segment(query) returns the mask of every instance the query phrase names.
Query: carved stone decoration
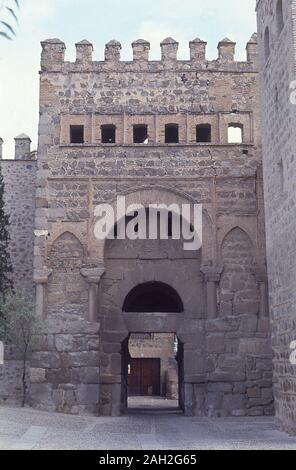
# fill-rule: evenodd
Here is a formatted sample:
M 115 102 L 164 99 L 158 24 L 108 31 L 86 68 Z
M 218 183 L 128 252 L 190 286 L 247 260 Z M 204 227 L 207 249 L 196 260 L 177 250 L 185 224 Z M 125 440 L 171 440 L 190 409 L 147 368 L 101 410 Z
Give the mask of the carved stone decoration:
M 206 285 L 206 305 L 207 319 L 212 319 L 217 317 L 217 285 L 220 281 L 221 275 L 223 271 L 223 266 L 203 266 L 200 271 L 204 274 Z
M 53 271 L 52 270 L 45 267 L 41 270 L 36 270 L 34 273 L 34 282 L 36 286 L 36 310 L 37 316 L 45 320 L 46 314 L 45 302 L 46 298 L 46 286 Z
M 258 266 L 254 266 L 254 274 L 256 278 L 256 280 L 259 286 L 260 298 L 260 309 L 259 314 L 261 318 L 264 318 L 269 316 L 268 314 L 269 310 L 268 291 L 268 282 L 267 271 L 265 267 Z
M 88 320 L 91 322 L 97 322 L 98 298 L 98 289 L 100 281 L 105 272 L 105 266 L 99 267 L 92 267 L 88 268 L 88 267 L 81 268 L 80 272 L 81 274 L 89 285 L 89 316 Z

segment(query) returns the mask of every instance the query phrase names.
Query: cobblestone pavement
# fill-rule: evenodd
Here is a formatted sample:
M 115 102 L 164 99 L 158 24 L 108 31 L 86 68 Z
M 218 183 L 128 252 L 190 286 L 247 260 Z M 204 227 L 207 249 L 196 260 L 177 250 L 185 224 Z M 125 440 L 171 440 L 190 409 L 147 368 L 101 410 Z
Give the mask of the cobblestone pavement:
M 40 412 L 35 410 L 4 407 L 0 407 L 0 449 L 4 450 L 57 449 L 92 449 L 97 450 L 101 449 L 114 450 L 137 449 L 176 450 L 231 449 L 235 450 L 242 449 L 296 449 L 296 437 L 291 437 L 277 430 L 273 418 L 230 418 L 226 419 L 186 418 L 182 415 L 171 412 L 165 413 L 160 410 L 151 411 L 141 414 L 134 411 L 133 414 L 118 418 L 104 418 L 73 416 L 51 413 Z

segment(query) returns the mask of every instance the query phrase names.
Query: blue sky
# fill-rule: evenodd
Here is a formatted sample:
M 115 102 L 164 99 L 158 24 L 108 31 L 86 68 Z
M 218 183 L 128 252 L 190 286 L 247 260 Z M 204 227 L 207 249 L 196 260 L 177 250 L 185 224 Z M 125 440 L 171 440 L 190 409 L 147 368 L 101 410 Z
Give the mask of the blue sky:
M 216 58 L 218 41 L 227 36 L 237 42 L 237 59 L 245 59 L 245 44 L 256 29 L 255 0 L 150 0 L 145 2 L 137 0 L 114 0 L 110 1 L 94 0 L 20 0 L 22 7 L 20 13 L 16 39 L 12 42 L 0 38 L 0 136 L 4 141 L 4 158 L 13 158 L 15 136 L 25 131 L 33 140 L 32 148 L 36 149 L 37 141 L 38 109 L 38 74 L 40 58 L 40 40 L 57 37 L 63 40 L 67 45 L 66 60 L 75 60 L 75 43 L 83 39 L 87 39 L 94 43 L 94 60 L 103 60 L 104 46 L 110 39 L 118 39 L 123 45 L 122 58 L 128 60 L 132 57 L 131 42 L 139 37 L 151 41 L 151 59 L 160 59 L 160 41 L 169 36 L 179 41 L 179 59 L 186 59 L 189 55 L 188 42 L 198 36 L 208 42 L 208 59 Z M 14 0 L 0 0 L 0 4 L 10 5 Z

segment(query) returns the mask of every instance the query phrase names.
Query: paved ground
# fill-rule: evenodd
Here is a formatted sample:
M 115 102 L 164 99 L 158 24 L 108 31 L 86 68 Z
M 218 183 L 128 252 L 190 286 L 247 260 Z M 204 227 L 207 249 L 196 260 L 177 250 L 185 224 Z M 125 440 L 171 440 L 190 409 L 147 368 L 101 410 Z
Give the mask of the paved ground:
M 120 418 L 77 417 L 51 413 L 46 413 L 28 409 L 0 407 L 0 449 L 22 450 L 37 449 L 92 449 L 97 450 L 101 449 L 112 450 L 139 449 L 199 450 L 206 449 L 279 449 L 296 450 L 296 437 L 292 438 L 277 430 L 273 418 L 231 418 L 227 419 L 187 418 L 172 412 L 165 413 L 161 410 L 147 411 L 143 414 L 136 413 Z
M 170 400 L 160 397 L 128 397 L 128 406 L 130 411 L 134 412 L 142 412 L 146 411 L 148 412 L 155 411 L 160 411 L 176 413 L 179 411 L 180 413 L 178 400 Z

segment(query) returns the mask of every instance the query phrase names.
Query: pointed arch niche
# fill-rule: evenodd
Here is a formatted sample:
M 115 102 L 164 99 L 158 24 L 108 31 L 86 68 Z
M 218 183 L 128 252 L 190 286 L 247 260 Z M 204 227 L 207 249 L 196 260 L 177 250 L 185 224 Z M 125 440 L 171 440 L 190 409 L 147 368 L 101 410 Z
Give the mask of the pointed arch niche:
M 220 283 L 220 316 L 228 316 L 246 314 L 250 314 L 259 315 L 259 293 L 258 286 L 254 272 L 254 249 L 253 244 L 249 236 L 244 230 L 239 227 L 234 227 L 224 238 L 221 249 L 221 255 L 224 268 Z

